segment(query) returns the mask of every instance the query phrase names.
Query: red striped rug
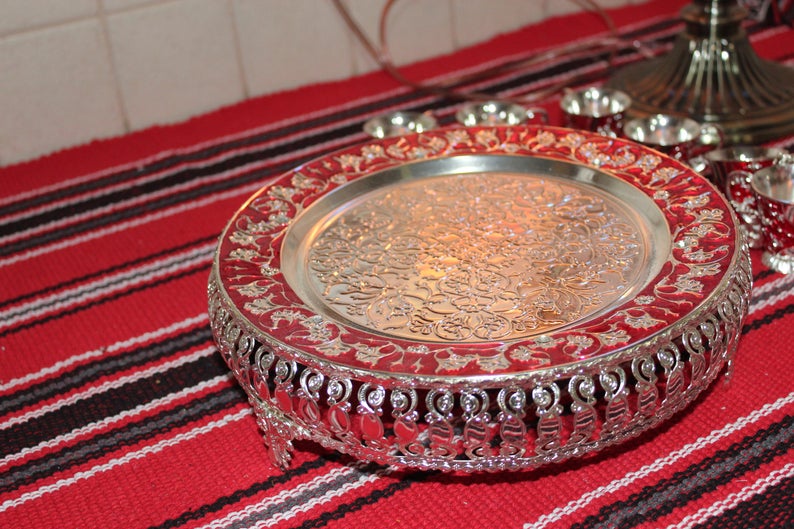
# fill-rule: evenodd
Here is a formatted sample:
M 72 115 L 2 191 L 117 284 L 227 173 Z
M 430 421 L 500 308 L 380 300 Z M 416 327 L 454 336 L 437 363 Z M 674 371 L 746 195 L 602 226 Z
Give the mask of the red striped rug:
M 399 471 L 360 463 L 310 444 L 298 443 L 292 468 L 284 472 L 270 467 L 250 408 L 213 345 L 206 313 L 206 281 L 217 236 L 236 208 L 268 179 L 317 156 L 365 140 L 360 126 L 367 118 L 399 107 L 434 111 L 442 123 L 452 123 L 456 102 L 410 92 L 379 72 L 353 79 L 260 98 L 174 126 L 152 129 L 58 153 L 0 171 L 0 527 L 106 528 L 521 527 L 531 528 L 794 527 L 794 277 L 770 273 L 753 254 L 755 287 L 730 383 L 717 383 L 690 408 L 666 425 L 625 444 L 588 458 L 538 470 L 504 474 L 466 475 Z M 462 52 L 413 66 L 406 71 L 413 78 L 441 79 L 587 38 L 604 30 L 593 15 L 577 15 L 547 21 Z M 601 83 L 609 74 L 605 56 L 592 52 L 572 57 L 562 57 L 484 79 L 471 87 L 501 95 L 520 94 L 574 78 L 582 84 Z M 677 12 L 682 2 L 655 1 L 614 12 L 623 36 L 666 49 L 681 27 Z M 794 35 L 789 28 L 748 24 L 753 44 L 762 56 L 793 63 Z M 560 120 L 557 96 L 543 101 L 553 123 Z M 621 65 L 641 58 L 629 47 L 618 55 Z M 793 138 L 781 138 L 777 143 L 791 148 Z

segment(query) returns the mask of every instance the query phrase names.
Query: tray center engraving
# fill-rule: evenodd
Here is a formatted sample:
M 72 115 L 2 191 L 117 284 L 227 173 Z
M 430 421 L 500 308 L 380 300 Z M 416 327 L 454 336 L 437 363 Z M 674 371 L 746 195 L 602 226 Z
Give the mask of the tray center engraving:
M 482 342 L 513 340 L 550 331 L 587 318 L 614 305 L 645 277 L 647 251 L 642 222 L 624 201 L 596 187 L 563 178 L 510 173 L 489 172 L 418 179 L 380 187 L 329 213 L 314 233 L 302 241 L 306 281 L 319 311 L 332 317 L 338 316 L 369 331 L 408 339 L 441 342 Z

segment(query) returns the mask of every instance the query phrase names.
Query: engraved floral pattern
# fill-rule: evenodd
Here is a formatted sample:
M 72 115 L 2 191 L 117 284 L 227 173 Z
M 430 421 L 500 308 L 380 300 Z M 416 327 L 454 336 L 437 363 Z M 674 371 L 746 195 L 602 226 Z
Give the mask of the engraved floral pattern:
M 404 338 L 443 341 L 485 341 L 513 339 L 571 323 L 616 300 L 643 270 L 641 232 L 609 197 L 588 192 L 559 179 L 485 173 L 420 181 L 371 196 L 329 225 L 316 239 L 307 257 L 316 289 L 325 303 L 362 326 Z
M 222 291 L 250 324 L 297 354 L 330 359 L 355 368 L 393 370 L 415 375 L 475 375 L 543 369 L 616 351 L 675 324 L 707 300 L 736 261 L 738 235 L 733 218 L 726 212 L 725 202 L 708 183 L 680 163 L 621 140 L 547 127 L 497 127 L 478 129 L 444 129 L 352 148 L 305 165 L 261 190 L 235 217 L 221 240 L 215 272 Z M 606 268 L 630 278 L 642 241 L 631 239 L 632 229 L 614 213 L 591 201 L 563 200 L 565 186 L 553 185 L 534 195 L 522 189 L 511 208 L 484 208 L 483 217 L 461 219 L 460 226 L 502 226 L 494 231 L 467 234 L 465 230 L 448 229 L 450 240 L 428 251 L 426 236 L 392 230 L 385 238 L 351 239 L 351 224 L 365 226 L 364 232 L 375 234 L 389 221 L 388 207 L 364 209 L 361 217 L 327 229 L 314 251 L 319 292 L 331 299 L 348 318 L 362 318 L 366 325 L 353 326 L 317 315 L 284 281 L 280 263 L 281 247 L 290 224 L 315 201 L 342 185 L 380 170 L 409 162 L 474 153 L 535 156 L 596 168 L 639 189 L 662 211 L 672 243 L 666 263 L 637 295 L 624 300 L 619 308 L 583 320 L 579 318 L 614 294 L 610 289 L 600 290 L 599 275 Z M 516 221 L 516 208 L 538 208 L 532 197 L 565 207 L 551 208 L 566 237 L 555 238 L 555 229 L 547 230 L 543 243 L 520 248 L 509 245 L 510 229 L 524 229 Z M 385 274 L 400 275 L 411 269 L 420 270 L 427 284 L 384 290 Z M 519 252 L 527 252 L 534 262 L 546 263 L 545 277 L 536 270 L 514 271 L 508 264 Z M 604 235 L 605 244 L 596 250 L 582 246 L 576 230 L 590 229 L 594 222 Z M 602 265 L 576 267 L 572 254 L 600 251 Z M 391 326 L 411 335 L 436 337 L 418 346 L 416 339 L 391 335 Z M 458 251 L 465 237 L 486 237 L 487 245 L 466 244 L 467 252 Z M 546 334 L 521 338 L 526 329 L 535 329 Z M 385 251 L 388 244 L 400 245 L 400 252 Z M 379 327 L 375 333 L 364 328 L 374 321 Z M 459 266 L 477 260 L 479 267 Z M 544 326 L 553 319 L 556 323 L 544 332 Z

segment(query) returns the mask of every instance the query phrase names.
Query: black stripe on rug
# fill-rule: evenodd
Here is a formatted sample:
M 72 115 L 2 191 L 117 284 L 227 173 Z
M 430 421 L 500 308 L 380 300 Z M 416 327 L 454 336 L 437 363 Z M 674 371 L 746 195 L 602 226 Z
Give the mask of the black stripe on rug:
M 705 522 L 693 527 L 699 529 L 747 529 L 794 528 L 794 508 L 792 508 L 792 499 L 794 499 L 794 477 L 789 477 L 740 503 L 735 507 L 709 519 Z
M 163 359 L 201 345 L 211 345 L 212 336 L 208 325 L 202 324 L 201 326 L 183 331 L 166 339 L 89 363 L 78 366 L 61 374 L 56 378 L 50 379 L 5 396 L 0 402 L 0 413 L 5 414 L 19 410 L 37 401 L 44 401 L 69 392 L 104 377 L 109 377 L 120 371 L 142 366 L 150 362 Z
M 789 452 L 794 441 L 794 417 L 789 416 L 763 430 L 760 430 L 725 449 L 718 451 L 712 456 L 696 463 L 666 479 L 661 480 L 652 486 L 646 486 L 639 493 L 633 494 L 625 500 L 616 502 L 601 508 L 596 515 L 589 516 L 580 523 L 574 524 L 570 529 L 603 529 L 616 527 L 627 528 L 649 523 L 680 508 L 725 484 L 732 481 Z
M 153 373 L 148 376 L 71 403 L 56 410 L 14 425 L 4 430 L 3 442 L 0 446 L 0 457 L 18 452 L 28 447 L 32 447 L 85 426 L 185 389 L 222 375 L 226 375 L 229 371 L 219 354 L 214 351 L 191 361 Z
M 112 301 L 165 284 L 169 282 L 191 276 L 199 273 L 209 275 L 209 267 L 205 264 L 201 263 L 165 277 L 158 278 L 150 282 L 140 284 L 122 291 L 112 293 L 104 297 L 91 300 L 85 303 L 73 306 L 65 310 L 55 313 L 51 313 L 41 318 L 23 323 L 6 329 L 0 332 L 0 338 L 25 330 L 30 329 L 42 324 L 75 314 L 87 309 L 99 306 L 108 302 Z
M 789 304 L 778 309 L 773 312 L 768 314 L 743 326 L 741 331 L 743 335 L 759 329 L 776 321 L 784 318 L 793 313 L 794 313 L 794 304 Z
M 158 436 L 168 435 L 171 431 L 244 402 L 246 398 L 239 386 L 235 385 L 207 395 L 186 404 L 181 404 L 176 408 L 163 411 L 154 416 L 126 424 L 119 428 L 100 434 L 37 459 L 33 459 L 9 469 L 0 476 L 0 493 L 5 493 L 76 466 Z
M 308 520 L 297 526 L 293 529 L 309 529 L 322 527 L 333 521 L 342 519 L 348 514 L 358 511 L 368 506 L 374 505 L 383 500 L 395 495 L 395 494 L 427 479 L 437 474 L 436 472 L 408 473 L 382 489 L 378 489 L 373 491 L 367 495 L 359 497 L 351 502 L 343 504 L 331 511 L 325 512 L 315 518 Z
M 341 457 L 335 453 L 329 453 L 305 462 L 300 465 L 277 474 L 264 481 L 258 482 L 244 489 L 239 489 L 231 494 L 220 497 L 210 503 L 205 504 L 197 508 L 186 511 L 176 517 L 167 520 L 159 524 L 148 529 L 174 529 L 192 521 L 198 520 L 211 514 L 228 508 L 246 499 L 266 492 L 276 486 L 281 485 L 322 467 L 328 463 L 338 461 Z
M 86 283 L 100 279 L 105 276 L 146 264 L 187 250 L 205 245 L 217 240 L 219 234 L 213 234 L 190 241 L 130 260 L 87 274 L 79 276 L 57 283 L 48 285 L 37 290 L 4 300 L 0 300 L 0 310 L 6 307 L 24 302 L 33 300 L 37 298 L 51 295 L 55 292 L 73 287 L 82 283 Z

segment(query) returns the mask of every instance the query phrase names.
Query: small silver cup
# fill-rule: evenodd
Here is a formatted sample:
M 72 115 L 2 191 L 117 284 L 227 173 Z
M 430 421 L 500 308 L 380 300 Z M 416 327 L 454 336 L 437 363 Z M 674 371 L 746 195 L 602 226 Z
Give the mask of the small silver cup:
M 762 262 L 771 269 L 784 274 L 794 273 L 794 160 L 789 156 L 785 156 L 776 163 L 755 173 L 751 180 L 751 186 L 756 196 L 764 234 L 764 250 L 762 256 Z
M 400 111 L 373 118 L 369 120 L 365 123 L 363 128 L 364 132 L 371 136 L 379 139 L 396 136 L 401 136 L 413 133 L 419 133 L 436 128 L 437 122 L 435 118 L 428 112 L 423 113 L 408 111 Z
M 596 87 L 591 87 L 578 91 L 568 91 L 561 100 L 560 104 L 565 120 L 565 125 L 572 128 L 596 132 L 606 136 L 615 137 L 620 134 L 625 112 L 631 105 L 631 99 L 629 95 L 621 91 L 612 89 Z
M 674 158 L 689 164 L 694 159 L 709 151 L 721 148 L 724 141 L 724 132 L 718 125 L 710 124 L 702 124 L 690 118 L 661 114 L 632 119 L 625 123 L 623 129 L 623 135 L 629 139 L 645 145 Z
M 515 103 L 495 100 L 483 102 L 473 102 L 465 104 L 456 112 L 456 120 L 464 126 L 493 125 L 519 125 L 534 120 L 538 120 L 542 123 L 548 123 L 548 115 L 543 108 L 527 108 Z

